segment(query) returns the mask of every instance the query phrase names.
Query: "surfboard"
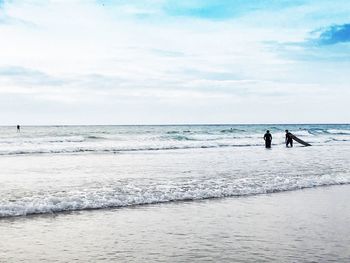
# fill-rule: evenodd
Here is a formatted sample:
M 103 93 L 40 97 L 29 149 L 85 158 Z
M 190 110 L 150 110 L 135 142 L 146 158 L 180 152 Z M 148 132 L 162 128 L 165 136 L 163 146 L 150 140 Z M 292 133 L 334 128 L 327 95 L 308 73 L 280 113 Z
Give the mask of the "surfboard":
M 310 146 L 312 145 L 308 143 L 295 136 L 293 133 L 292 136 L 293 140 L 294 140 L 299 143 L 305 146 Z

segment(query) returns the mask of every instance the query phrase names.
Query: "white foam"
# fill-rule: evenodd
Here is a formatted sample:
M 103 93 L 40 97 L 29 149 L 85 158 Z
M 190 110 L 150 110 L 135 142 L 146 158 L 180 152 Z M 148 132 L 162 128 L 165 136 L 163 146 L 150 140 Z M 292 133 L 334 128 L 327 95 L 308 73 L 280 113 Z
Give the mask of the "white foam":
M 220 198 L 225 197 L 254 195 L 271 193 L 323 186 L 345 184 L 350 184 L 350 176 L 346 174 L 334 176 L 314 176 L 300 177 L 296 176 L 290 177 L 285 176 L 244 178 L 233 180 L 223 178 L 219 179 L 207 179 L 184 181 L 175 181 L 169 184 L 159 183 L 154 182 L 147 185 L 133 185 L 135 184 L 101 186 L 98 190 L 94 189 L 84 189 L 72 191 L 60 192 L 49 192 L 38 195 L 26 196 L 16 200 L 8 201 L 2 200 L 0 203 L 0 217 L 5 217 L 24 216 L 34 214 L 59 213 L 58 212 L 122 207 L 178 201 L 191 200 L 199 200 L 211 198 Z
M 39 127 L 23 128 L 21 133 L 17 133 L 8 128 L 0 127 L 0 155 L 47 154 L 72 153 L 82 153 L 97 152 L 95 153 L 126 151 L 145 151 L 202 148 L 229 147 L 247 147 L 261 145 L 265 144 L 262 137 L 268 125 L 265 127 L 260 125 L 252 126 L 235 126 L 231 125 L 221 126 L 204 126 L 190 126 L 186 127 L 180 126 L 166 127 L 168 126 L 122 127 L 124 126 L 116 127 L 111 126 L 101 127 L 88 126 L 66 127 Z M 341 141 L 347 140 L 346 136 L 350 131 L 346 125 L 336 125 L 332 126 L 319 125 L 312 129 L 307 126 L 301 125 L 290 131 L 304 140 L 318 145 L 335 143 Z M 273 132 L 273 145 L 284 145 L 284 126 L 280 126 L 277 132 Z M 190 132 L 183 132 L 187 130 Z

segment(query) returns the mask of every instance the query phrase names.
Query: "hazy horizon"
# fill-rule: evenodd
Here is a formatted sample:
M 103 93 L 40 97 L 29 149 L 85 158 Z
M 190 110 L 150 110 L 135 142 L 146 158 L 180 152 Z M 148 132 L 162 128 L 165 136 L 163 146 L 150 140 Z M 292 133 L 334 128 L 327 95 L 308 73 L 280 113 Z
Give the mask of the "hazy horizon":
M 14 124 L 0 125 L 0 127 L 17 127 L 15 126 L 19 125 L 22 127 L 35 127 L 48 126 L 52 127 L 56 126 L 60 127 L 61 126 L 231 126 L 243 126 L 266 125 L 279 125 L 277 126 L 284 125 L 339 125 L 350 125 L 350 123 L 313 123 L 309 122 L 311 123 L 167 123 L 159 124 L 155 123 L 143 124 L 136 124 L 138 123 L 132 124 Z

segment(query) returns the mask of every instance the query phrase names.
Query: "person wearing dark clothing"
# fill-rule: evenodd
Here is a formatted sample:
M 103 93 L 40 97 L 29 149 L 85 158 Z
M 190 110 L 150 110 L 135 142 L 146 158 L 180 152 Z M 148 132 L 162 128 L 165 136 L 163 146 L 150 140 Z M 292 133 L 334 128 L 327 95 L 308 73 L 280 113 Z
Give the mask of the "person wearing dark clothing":
M 264 136 L 265 143 L 265 147 L 267 148 L 271 148 L 272 136 L 269 131 L 270 130 L 267 130 Z
M 290 144 L 290 147 L 293 147 L 293 138 L 291 133 L 287 130 L 285 130 L 286 134 L 285 139 L 286 147 L 289 147 Z
M 20 125 L 17 125 L 17 132 L 20 132 Z

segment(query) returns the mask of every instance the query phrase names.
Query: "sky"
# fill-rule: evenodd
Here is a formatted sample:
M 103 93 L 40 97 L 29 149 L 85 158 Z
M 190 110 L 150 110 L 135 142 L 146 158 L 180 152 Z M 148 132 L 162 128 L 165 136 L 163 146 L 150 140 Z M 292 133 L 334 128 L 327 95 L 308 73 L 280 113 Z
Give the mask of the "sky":
M 0 125 L 121 124 L 159 124 L 282 123 L 350 123 L 350 2 L 346 0 L 146 0 L 41 0 L 0 0 Z

